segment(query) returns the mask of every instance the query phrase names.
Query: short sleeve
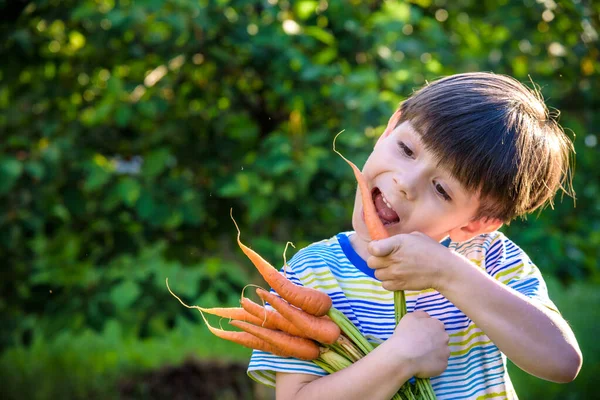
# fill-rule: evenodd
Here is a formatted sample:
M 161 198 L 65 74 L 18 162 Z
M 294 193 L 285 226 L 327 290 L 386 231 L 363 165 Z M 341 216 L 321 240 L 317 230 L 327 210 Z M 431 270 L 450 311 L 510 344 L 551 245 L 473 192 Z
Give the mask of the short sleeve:
M 249 377 L 258 382 L 273 387 L 275 386 L 275 378 L 276 372 L 295 373 L 299 373 L 323 376 L 328 374 L 313 362 L 292 358 L 288 358 L 274 355 L 265 351 L 254 350 L 250 360 L 247 372 Z M 318 288 L 319 284 L 318 276 L 313 276 L 314 269 L 324 262 L 319 259 L 311 259 L 301 249 L 289 262 L 285 270 L 286 277 L 295 284 L 304 286 L 303 282 L 299 279 L 299 274 L 302 280 L 309 283 L 307 286 Z M 270 304 L 266 306 L 270 309 Z M 283 269 L 279 272 L 283 273 Z
M 493 238 L 485 255 L 485 269 L 492 277 L 522 294 L 532 300 L 539 302 L 549 309 L 559 312 L 556 306 L 549 297 L 547 287 L 540 271 L 523 250 L 503 235 L 501 234 Z

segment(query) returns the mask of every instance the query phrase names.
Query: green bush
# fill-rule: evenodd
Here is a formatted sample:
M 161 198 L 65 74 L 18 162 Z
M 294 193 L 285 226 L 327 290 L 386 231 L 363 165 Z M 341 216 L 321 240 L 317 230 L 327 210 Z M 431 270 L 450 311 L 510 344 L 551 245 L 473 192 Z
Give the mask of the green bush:
M 599 282 L 598 253 L 600 242 L 600 189 L 596 172 L 599 76 L 597 23 L 600 5 L 587 2 L 537 2 L 413 0 L 409 2 L 343 1 L 159 0 L 135 1 L 93 0 L 0 2 L 0 10 L 8 22 L 0 26 L 0 182 L 0 256 L 7 264 L 0 274 L 1 354 L 32 349 L 36 343 L 52 343 L 59 338 L 99 334 L 115 323 L 129 337 L 143 342 L 175 330 L 175 320 L 190 314 L 164 290 L 165 277 L 191 303 L 208 306 L 219 303 L 234 304 L 243 286 L 259 279 L 236 247 L 231 208 L 247 243 L 278 265 L 285 242 L 291 240 L 299 247 L 349 228 L 355 185 L 350 169 L 330 150 L 333 135 L 345 128 L 338 147 L 360 165 L 397 104 L 423 83 L 450 73 L 479 70 L 510 74 L 524 82 L 535 81 L 550 105 L 563 111 L 563 126 L 576 134 L 577 166 L 574 183 L 578 196 L 576 209 L 569 198 L 539 216 L 513 223 L 506 231 L 529 252 L 542 271 L 564 283 Z

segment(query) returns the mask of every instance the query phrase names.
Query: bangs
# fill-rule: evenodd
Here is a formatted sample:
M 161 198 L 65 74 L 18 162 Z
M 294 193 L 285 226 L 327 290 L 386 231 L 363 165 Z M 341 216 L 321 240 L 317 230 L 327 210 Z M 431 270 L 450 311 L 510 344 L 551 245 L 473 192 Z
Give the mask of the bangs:
M 419 135 L 426 149 L 432 153 L 437 160 L 439 167 L 447 171 L 469 191 L 478 193 L 482 204 L 478 217 L 496 217 L 508 222 L 516 216 L 529 212 L 551 199 L 564 180 L 569 157 L 570 142 L 556 123 L 548 118 L 546 108 L 537 96 L 512 78 L 482 73 L 457 75 L 437 81 L 422 89 L 401 104 L 398 125 L 408 120 Z
M 482 115 L 471 114 L 463 116 L 445 115 L 439 112 L 433 117 L 428 112 L 410 117 L 407 112 L 406 118 L 420 136 L 425 148 L 432 153 L 438 162 L 438 166 L 446 170 L 468 190 L 481 190 L 482 194 L 488 195 L 493 192 L 493 181 L 511 181 L 510 176 L 515 174 L 518 163 L 514 146 L 514 135 L 503 126 L 501 113 L 496 111 Z

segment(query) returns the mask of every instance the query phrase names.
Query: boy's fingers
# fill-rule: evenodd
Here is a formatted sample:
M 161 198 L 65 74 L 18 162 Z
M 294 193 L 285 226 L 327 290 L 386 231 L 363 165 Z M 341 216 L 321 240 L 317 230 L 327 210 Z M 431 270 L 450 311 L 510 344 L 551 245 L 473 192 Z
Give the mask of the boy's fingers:
M 383 260 L 379 258 L 374 256 L 370 256 L 367 260 L 367 264 L 369 268 L 374 269 L 384 268 L 386 265 L 383 261 Z
M 422 318 L 428 318 L 430 317 L 428 313 L 424 311 L 420 310 L 412 312 L 412 313 L 415 317 Z
M 398 237 L 390 237 L 392 238 L 381 239 L 383 240 L 371 241 L 368 245 L 368 250 L 371 255 L 378 257 L 383 257 L 388 255 L 400 248 L 400 241 Z
M 419 231 L 414 231 L 410 233 L 412 234 L 410 235 L 425 237 L 429 237 L 423 233 Z

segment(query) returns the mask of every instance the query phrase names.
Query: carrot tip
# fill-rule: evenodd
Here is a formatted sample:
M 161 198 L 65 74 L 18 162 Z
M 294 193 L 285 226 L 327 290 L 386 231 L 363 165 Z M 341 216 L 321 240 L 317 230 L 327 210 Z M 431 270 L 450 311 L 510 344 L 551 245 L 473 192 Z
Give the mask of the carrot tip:
M 236 228 L 237 232 L 237 238 L 238 242 L 240 242 L 240 238 L 241 232 L 238 225 L 233 216 L 233 208 L 231 208 L 230 211 L 230 216 Z
M 288 266 L 286 258 L 286 254 L 288 246 L 290 245 L 294 248 L 295 248 L 294 244 L 292 242 L 288 241 L 286 244 L 286 245 L 283 252 L 283 258 L 284 262 L 283 271 L 285 277 L 287 278 L 286 271 L 286 267 Z
M 336 140 L 339 135 L 345 131 L 346 130 L 342 130 L 335 135 L 332 146 L 333 146 L 333 151 L 336 153 L 349 164 L 352 165 L 354 165 L 354 163 L 353 163 L 345 157 L 337 150 L 335 146 Z
M 247 287 L 254 287 L 263 289 L 259 285 L 253 284 L 246 284 L 242 289 L 240 299 L 240 304 L 241 302 L 241 301 L 244 297 L 244 292 Z

